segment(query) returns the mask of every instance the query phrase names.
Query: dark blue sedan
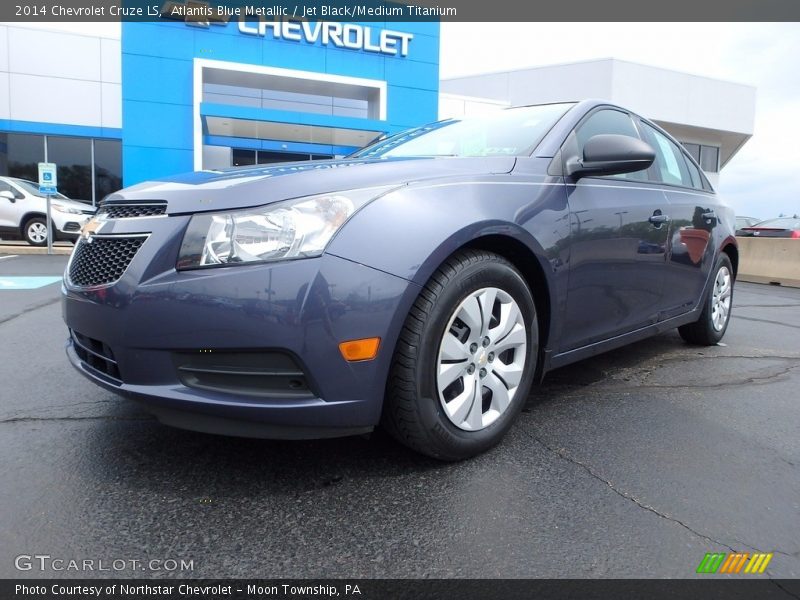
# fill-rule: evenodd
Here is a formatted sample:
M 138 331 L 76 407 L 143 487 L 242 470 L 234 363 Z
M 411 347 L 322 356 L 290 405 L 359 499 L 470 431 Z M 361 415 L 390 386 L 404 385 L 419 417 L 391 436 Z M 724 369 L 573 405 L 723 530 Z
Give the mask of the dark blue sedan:
M 660 127 L 622 108 L 598 100 L 508 109 L 485 117 L 438 122 L 383 139 L 345 159 L 198 172 L 133 186 L 108 197 L 77 243 L 64 277 L 63 315 L 70 332 L 67 353 L 72 364 L 94 383 L 139 401 L 165 424 L 206 432 L 257 437 L 312 438 L 360 434 L 381 425 L 405 445 L 442 460 L 459 460 L 489 448 L 503 437 L 529 397 L 531 386 L 550 370 L 672 328 L 692 344 L 716 344 L 727 328 L 738 261 L 733 212 L 716 194 L 693 158 Z

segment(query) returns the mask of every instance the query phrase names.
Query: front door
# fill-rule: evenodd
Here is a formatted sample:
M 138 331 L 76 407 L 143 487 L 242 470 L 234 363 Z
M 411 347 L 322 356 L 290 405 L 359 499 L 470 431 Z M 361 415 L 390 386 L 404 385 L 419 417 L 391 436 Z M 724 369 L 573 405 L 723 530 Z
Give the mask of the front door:
M 560 352 L 568 351 L 625 333 L 656 322 L 663 307 L 665 259 L 669 228 L 667 202 L 660 185 L 650 182 L 646 171 L 603 177 L 584 177 L 575 182 L 566 181 L 571 223 L 570 265 L 568 290 Z M 593 135 L 608 133 L 639 137 L 639 133 L 629 114 L 615 109 L 601 109 L 591 114 L 578 126 L 562 148 L 564 161 L 577 151 L 581 157 L 583 145 Z

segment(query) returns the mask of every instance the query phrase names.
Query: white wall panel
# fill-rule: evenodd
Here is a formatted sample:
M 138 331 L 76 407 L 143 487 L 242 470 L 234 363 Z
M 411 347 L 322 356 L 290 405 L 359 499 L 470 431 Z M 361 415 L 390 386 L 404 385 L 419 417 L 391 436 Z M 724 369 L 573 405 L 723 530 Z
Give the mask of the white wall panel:
M 102 83 L 102 116 L 101 121 L 103 127 L 108 127 L 121 128 L 122 124 L 121 111 L 122 107 L 121 92 L 121 85 L 112 83 Z
M 10 73 L 10 118 L 16 120 L 95 126 L 101 126 L 101 86 L 100 82 L 81 81 L 70 79 L 49 78 Z
M 121 45 L 120 40 L 107 39 L 103 38 L 101 41 L 101 77 L 103 82 L 108 83 L 121 83 Z
M 8 62 L 8 27 L 0 25 L 0 71 L 9 71 Z
M 580 100 L 590 98 L 608 98 L 611 93 L 611 62 L 605 60 L 523 70 L 510 73 L 509 100 L 512 106 L 517 106 L 542 103 Z
M 0 119 L 10 119 L 9 98 L 9 73 L 0 72 Z
M 630 108 L 649 118 L 716 130 L 752 134 L 755 111 L 755 87 L 621 61 L 614 61 L 614 77 L 613 100 Z
M 101 77 L 100 38 L 13 27 L 8 27 L 9 45 L 9 72 L 55 77 L 99 81 Z
M 492 73 L 481 75 L 443 80 L 440 83 L 440 91 L 465 96 L 498 100 L 503 101 L 508 101 L 509 97 L 509 74 L 504 72 L 502 73 Z

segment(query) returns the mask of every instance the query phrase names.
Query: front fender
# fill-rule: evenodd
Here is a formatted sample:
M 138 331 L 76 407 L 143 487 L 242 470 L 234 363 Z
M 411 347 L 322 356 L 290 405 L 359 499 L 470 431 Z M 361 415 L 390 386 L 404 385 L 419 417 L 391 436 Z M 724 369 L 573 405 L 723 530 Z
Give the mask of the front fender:
M 512 238 L 526 247 L 546 278 L 552 307 L 557 307 L 556 296 L 565 289 L 568 258 L 569 219 L 565 188 L 561 179 L 546 176 L 526 177 L 499 175 L 463 180 L 411 185 L 393 191 L 367 205 L 345 225 L 327 249 L 328 253 L 384 271 L 422 286 L 445 260 L 458 249 L 484 236 L 500 236 Z
M 514 238 L 526 245 L 539 259 L 545 272 L 557 267 L 569 230 L 567 202 L 563 183 L 557 178 L 540 177 L 535 180 L 510 176 L 496 176 L 466 181 L 447 181 L 428 184 L 413 184 L 393 191 L 377 199 L 361 210 L 345 225 L 328 247 L 328 253 L 359 262 L 423 285 L 440 263 L 461 246 L 483 235 L 502 235 Z

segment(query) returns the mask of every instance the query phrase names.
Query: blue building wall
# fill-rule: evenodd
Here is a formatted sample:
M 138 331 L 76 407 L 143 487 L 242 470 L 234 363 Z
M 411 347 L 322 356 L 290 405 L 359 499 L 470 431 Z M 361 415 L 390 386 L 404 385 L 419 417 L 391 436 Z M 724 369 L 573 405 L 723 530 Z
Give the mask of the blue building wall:
M 215 25 L 205 28 L 178 22 L 122 23 L 122 118 L 123 174 L 126 187 L 144 180 L 192 170 L 194 159 L 193 114 L 193 59 L 202 58 L 387 81 L 387 108 L 385 121 L 365 120 L 306 114 L 301 120 L 296 114 L 270 115 L 270 121 L 280 117 L 282 121 L 375 130 L 376 125 L 383 131 L 391 133 L 437 119 L 438 105 L 439 24 L 430 22 L 410 23 L 362 23 L 374 30 L 389 29 L 413 34 L 407 56 L 389 55 L 306 42 L 247 35 L 240 32 L 236 20 L 224 25 Z M 274 142 L 255 140 L 236 140 L 206 137 L 205 143 L 269 149 Z M 238 117 L 242 107 L 230 106 L 229 116 Z M 302 151 L 302 145 L 290 146 L 286 150 Z M 219 110 L 219 105 L 212 105 L 208 109 Z

